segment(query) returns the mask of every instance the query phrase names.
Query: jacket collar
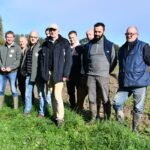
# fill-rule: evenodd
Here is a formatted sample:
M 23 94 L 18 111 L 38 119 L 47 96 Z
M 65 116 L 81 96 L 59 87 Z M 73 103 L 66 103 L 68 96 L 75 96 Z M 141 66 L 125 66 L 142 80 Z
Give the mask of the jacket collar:
M 136 39 L 136 40 L 132 42 L 127 42 L 126 40 L 125 46 L 128 47 L 129 46 L 134 47 L 137 43 L 138 39 Z
M 32 50 L 35 49 L 35 48 L 40 46 L 39 40 L 34 46 L 32 49 Z M 31 44 L 29 44 L 29 49 L 31 49 Z
M 7 48 L 14 47 L 15 46 L 15 42 L 13 42 L 13 43 L 9 45 L 6 43 L 5 42 L 5 46 L 9 47 Z
M 59 33 L 58 38 L 55 42 L 53 42 L 53 41 L 51 37 L 47 38 L 47 42 L 52 42 L 53 43 L 58 42 L 62 41 L 63 38 Z

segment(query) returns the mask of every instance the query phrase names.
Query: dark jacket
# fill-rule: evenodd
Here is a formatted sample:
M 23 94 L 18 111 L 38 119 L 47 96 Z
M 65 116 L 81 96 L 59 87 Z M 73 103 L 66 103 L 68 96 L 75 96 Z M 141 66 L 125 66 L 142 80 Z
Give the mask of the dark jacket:
M 49 78 L 49 72 L 50 70 L 52 72 L 53 76 L 53 80 L 55 83 L 64 81 L 63 80 L 63 76 L 64 77 L 68 78 L 69 76 L 72 63 L 71 49 L 68 40 L 64 38 L 60 35 L 59 35 L 58 39 L 53 43 L 49 38 L 42 48 L 42 50 L 40 56 L 40 65 L 41 77 L 43 81 L 43 82 L 47 82 Z M 49 65 L 52 60 L 52 71 L 51 68 Z M 51 61 L 50 58 L 52 59 Z M 50 56 L 51 55 L 53 56 Z
M 72 65 L 71 69 L 70 76 L 73 75 L 80 75 L 81 73 L 82 65 L 83 67 L 83 63 L 82 60 L 83 62 L 82 58 L 84 58 L 82 56 L 83 46 L 80 45 L 76 46 L 74 49 L 73 47 L 71 52 L 72 54 Z
M 120 87 L 143 87 L 149 85 L 150 85 L 150 74 L 148 70 L 148 66 L 145 61 L 144 58 L 143 51 L 146 44 L 147 43 L 145 43 L 141 41 L 137 40 L 131 45 L 130 45 L 127 43 L 126 43 L 120 48 L 118 56 L 119 60 L 119 83 Z

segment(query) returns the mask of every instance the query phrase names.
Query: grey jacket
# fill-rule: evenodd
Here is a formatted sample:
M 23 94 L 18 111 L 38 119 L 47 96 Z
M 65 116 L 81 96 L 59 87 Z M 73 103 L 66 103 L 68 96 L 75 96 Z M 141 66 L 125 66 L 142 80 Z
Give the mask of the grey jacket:
M 33 49 L 32 60 L 32 69 L 30 81 L 33 82 L 35 82 L 37 76 L 38 66 L 39 52 L 41 49 L 40 43 L 38 42 Z M 21 66 L 21 70 L 22 70 L 25 64 L 26 60 L 26 56 L 27 52 L 29 49 L 25 52 L 25 54 L 23 58 Z
M 0 46 L 0 68 L 4 67 L 7 68 L 5 67 L 10 67 L 12 71 L 10 72 L 16 72 L 20 64 L 21 54 L 21 48 L 15 43 L 12 45 L 11 46 L 9 49 L 8 46 L 6 44 L 2 46 Z

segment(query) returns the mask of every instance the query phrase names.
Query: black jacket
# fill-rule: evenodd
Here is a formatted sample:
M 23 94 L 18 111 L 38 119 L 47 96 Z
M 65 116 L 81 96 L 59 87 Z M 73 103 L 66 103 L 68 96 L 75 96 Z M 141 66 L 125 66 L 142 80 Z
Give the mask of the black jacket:
M 64 81 L 63 80 L 63 76 L 64 77 L 68 78 L 69 76 L 72 63 L 72 59 L 70 45 L 67 39 L 63 38 L 60 34 L 59 37 L 54 43 L 50 40 L 50 38 L 45 42 L 42 48 L 40 55 L 40 67 L 41 77 L 44 82 L 47 82 L 49 78 L 49 71 L 51 71 L 52 71 L 53 76 L 53 80 L 55 83 Z M 51 61 L 52 63 L 52 70 L 51 70 L 50 63 Z M 49 59 L 51 58 L 52 60 Z
M 72 48 L 72 53 L 71 51 L 72 55 L 72 65 L 71 69 L 70 76 L 74 75 L 78 75 L 77 76 L 81 74 L 81 70 L 83 63 L 83 55 L 82 57 L 83 50 L 84 50 L 82 45 L 79 45 L 74 48 Z

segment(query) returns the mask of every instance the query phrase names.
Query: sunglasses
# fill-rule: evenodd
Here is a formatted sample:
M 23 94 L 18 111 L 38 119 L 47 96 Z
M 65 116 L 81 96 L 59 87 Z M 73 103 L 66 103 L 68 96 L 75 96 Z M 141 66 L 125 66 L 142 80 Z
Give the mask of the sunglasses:
M 50 28 L 49 31 L 56 31 L 58 29 Z

